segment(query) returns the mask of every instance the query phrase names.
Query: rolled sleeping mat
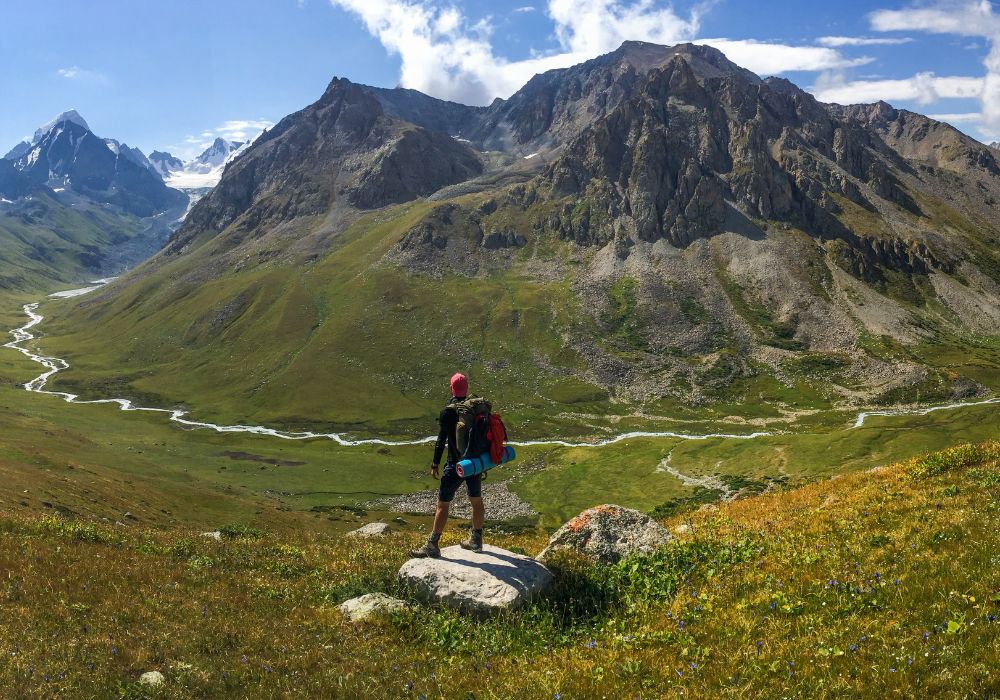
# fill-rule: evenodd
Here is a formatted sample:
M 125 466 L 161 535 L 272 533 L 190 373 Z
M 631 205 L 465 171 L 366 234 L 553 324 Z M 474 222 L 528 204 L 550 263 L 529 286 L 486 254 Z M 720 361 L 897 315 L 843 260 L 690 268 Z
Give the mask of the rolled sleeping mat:
M 488 452 L 477 458 L 467 459 L 460 461 L 456 466 L 456 473 L 461 478 L 471 477 L 482 473 L 498 465 L 492 461 Z M 504 447 L 502 458 L 499 464 L 502 464 L 514 460 L 516 455 L 513 447 L 508 445 Z

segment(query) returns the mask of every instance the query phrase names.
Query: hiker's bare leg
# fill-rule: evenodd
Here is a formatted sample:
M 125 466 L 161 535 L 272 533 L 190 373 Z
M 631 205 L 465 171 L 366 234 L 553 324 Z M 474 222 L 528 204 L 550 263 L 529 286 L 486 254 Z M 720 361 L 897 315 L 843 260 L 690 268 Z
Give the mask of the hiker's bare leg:
M 446 525 L 450 507 L 450 502 L 440 501 L 437 502 L 433 524 L 433 533 L 442 534 Z
M 485 517 L 485 510 L 482 497 L 469 497 L 472 511 L 472 527 L 475 529 L 481 529 L 484 527 Z

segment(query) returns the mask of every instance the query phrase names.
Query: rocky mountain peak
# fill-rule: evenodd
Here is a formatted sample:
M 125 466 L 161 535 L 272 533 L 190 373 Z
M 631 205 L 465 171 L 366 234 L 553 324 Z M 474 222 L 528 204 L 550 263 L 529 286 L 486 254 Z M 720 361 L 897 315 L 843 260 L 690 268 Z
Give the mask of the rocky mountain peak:
M 58 125 L 64 122 L 69 122 L 78 126 L 87 131 L 90 131 L 90 127 L 86 121 L 74 108 L 58 115 L 47 123 L 38 128 L 34 134 L 32 143 L 37 143 L 48 133 Z

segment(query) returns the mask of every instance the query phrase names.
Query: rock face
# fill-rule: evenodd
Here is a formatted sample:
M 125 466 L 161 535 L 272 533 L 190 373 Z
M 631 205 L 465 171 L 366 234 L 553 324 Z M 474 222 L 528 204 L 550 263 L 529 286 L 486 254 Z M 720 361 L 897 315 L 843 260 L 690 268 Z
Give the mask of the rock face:
M 373 615 L 404 609 L 408 607 L 405 601 L 380 593 L 370 593 L 346 601 L 339 606 L 340 611 L 352 622 L 362 621 Z
M 651 552 L 674 538 L 665 528 L 649 516 L 638 511 L 611 504 L 605 504 L 585 510 L 562 526 L 551 538 L 547 546 L 538 556 L 539 561 L 545 561 L 555 552 L 565 550 L 575 551 L 602 564 L 612 564 L 632 554 L 643 554 Z
M 380 103 L 368 90 L 345 79 L 334 79 L 318 102 L 281 120 L 275 127 L 258 138 L 250 149 L 228 166 L 218 186 L 193 209 L 167 251 L 178 252 L 202 236 L 213 235 L 235 223 L 231 245 L 237 245 L 245 234 L 297 218 L 323 214 L 336 204 L 362 210 L 408 201 L 479 174 L 484 167 L 475 151 L 446 134 L 429 131 L 386 115 Z
M 552 580 L 552 574 L 544 565 L 528 557 L 486 544 L 481 554 L 468 551 L 456 545 L 443 549 L 439 559 L 411 559 L 402 566 L 398 575 L 403 582 L 413 587 L 418 596 L 430 602 L 440 602 L 457 609 L 479 615 L 520 607 L 546 589 Z
M 348 533 L 349 536 L 367 538 L 387 535 L 391 532 L 391 528 L 388 524 L 380 522 L 373 522 L 365 525 L 355 530 Z

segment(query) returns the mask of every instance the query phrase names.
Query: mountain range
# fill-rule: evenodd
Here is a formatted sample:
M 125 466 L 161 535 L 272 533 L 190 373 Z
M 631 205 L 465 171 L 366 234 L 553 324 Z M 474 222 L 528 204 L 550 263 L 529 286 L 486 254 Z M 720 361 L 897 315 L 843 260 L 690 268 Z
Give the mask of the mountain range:
M 61 114 L 35 131 L 32 139 L 16 145 L 0 163 L 0 287 L 12 290 L 47 289 L 55 283 L 77 282 L 92 277 L 122 273 L 156 252 L 179 223 L 188 206 L 189 196 L 165 185 L 141 151 L 113 139 L 97 137 L 80 114 L 73 110 Z
M 449 372 L 465 368 L 483 391 L 504 398 L 530 434 L 570 422 L 586 433 L 599 415 L 633 416 L 711 406 L 722 415 L 751 397 L 770 418 L 809 408 L 971 396 L 991 390 L 996 348 L 975 342 L 1000 330 L 1000 227 L 996 223 L 1000 170 L 994 151 L 938 121 L 882 103 L 850 106 L 823 104 L 785 79 L 761 79 L 710 47 L 627 42 L 614 52 L 579 65 L 538 75 L 511 97 L 480 108 L 445 102 L 411 90 L 373 88 L 335 78 L 317 102 L 287 117 L 241 151 L 158 256 L 54 325 L 74 368 L 64 380 L 94 390 L 102 367 L 121 367 L 133 391 L 169 403 L 191 402 L 215 417 L 302 426 L 319 424 L 406 432 L 424 419 Z

